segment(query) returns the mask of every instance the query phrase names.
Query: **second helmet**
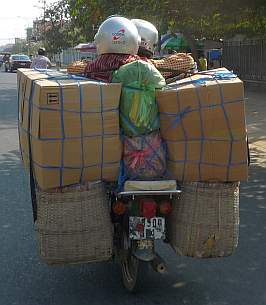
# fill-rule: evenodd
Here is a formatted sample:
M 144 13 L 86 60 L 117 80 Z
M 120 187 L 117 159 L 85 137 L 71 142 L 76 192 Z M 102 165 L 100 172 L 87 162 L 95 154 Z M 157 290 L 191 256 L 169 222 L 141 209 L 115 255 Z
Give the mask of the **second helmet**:
M 112 53 L 129 54 L 135 55 L 138 51 L 138 46 L 139 40 L 138 31 L 136 27 L 129 19 L 122 17 L 110 17 L 104 21 L 100 26 L 94 38 L 98 54 Z
M 145 20 L 139 19 L 132 19 L 131 21 L 134 23 L 138 30 L 138 32 L 141 38 L 141 42 L 140 45 L 150 52 L 153 53 L 156 45 L 157 45 L 158 41 L 158 31 L 155 26 L 151 23 Z

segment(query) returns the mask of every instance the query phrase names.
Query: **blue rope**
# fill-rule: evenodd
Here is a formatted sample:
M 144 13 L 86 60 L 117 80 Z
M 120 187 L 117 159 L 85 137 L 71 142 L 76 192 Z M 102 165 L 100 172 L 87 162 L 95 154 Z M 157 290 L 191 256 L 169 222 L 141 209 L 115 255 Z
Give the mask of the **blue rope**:
M 227 112 L 225 108 L 224 100 L 224 96 L 222 87 L 220 83 L 216 80 L 216 82 L 218 86 L 220 94 L 221 101 L 221 105 L 224 115 L 226 123 L 230 136 L 230 143 L 227 167 L 227 173 L 226 178 L 227 176 L 227 181 L 229 180 L 231 164 L 232 162 L 232 154 L 234 138 L 230 124 L 229 118 Z
M 56 112 L 60 111 L 59 109 L 47 108 L 48 107 L 39 106 L 33 103 L 33 107 L 34 107 L 42 111 L 52 112 Z M 99 114 L 102 112 L 100 111 L 85 111 L 84 109 L 83 113 L 86 114 Z M 111 108 L 103 111 L 104 112 L 118 112 L 119 110 L 119 108 Z M 78 110 L 64 109 L 64 112 L 71 113 L 75 113 L 79 114 L 79 112 Z
M 53 170 L 56 169 L 60 169 L 61 166 L 59 165 L 60 166 L 43 165 L 33 160 L 33 163 L 40 168 L 46 169 L 50 170 L 49 169 Z M 224 165 L 222 164 L 211 162 L 202 161 L 202 164 L 207 165 L 219 167 L 224 167 Z M 247 165 L 246 159 L 245 161 L 237 162 L 231 162 L 231 166 Z M 76 166 L 65 166 L 64 169 L 72 170 L 76 170 L 80 169 L 80 166 L 74 167 Z M 100 165 L 100 163 L 95 163 L 93 164 L 84 166 L 85 169 L 95 167 Z M 115 161 L 111 162 L 106 162 L 103 164 L 108 165 L 113 165 L 118 164 L 121 162 L 119 161 Z M 184 162 L 184 160 L 167 160 L 170 162 L 179 164 Z M 194 160 L 189 160 L 189 163 L 196 164 L 198 164 L 198 161 Z M 26 156 L 29 157 L 29 156 L 26 151 L 23 150 L 23 154 L 24 152 Z
M 105 131 L 104 126 L 104 121 L 103 112 L 102 112 L 104 107 L 103 106 L 103 95 L 102 86 L 100 86 L 100 97 L 101 113 L 101 118 L 102 130 L 101 141 L 102 145 L 101 150 L 101 181 L 102 179 L 103 175 L 103 171 L 104 155 L 104 135 Z
M 202 164 L 205 165 L 219 167 L 224 167 L 224 165 L 222 164 L 211 162 L 202 161 Z M 232 162 L 231 165 L 232 166 L 246 165 L 247 163 L 246 159 L 245 161 L 237 162 Z M 178 163 L 182 163 L 185 161 L 183 160 L 169 160 L 169 162 L 175 163 L 180 164 Z M 199 161 L 194 160 L 190 160 L 189 163 L 193 164 L 198 165 Z
M 52 170 L 59 169 L 59 170 L 61 169 L 61 165 L 55 166 L 57 165 L 51 166 L 53 165 L 43 165 L 39 163 L 36 161 L 32 160 L 34 164 L 40 168 L 45 169 Z M 79 170 L 80 168 L 80 166 L 64 166 L 64 169 L 71 170 Z M 84 169 L 96 167 L 100 165 L 100 163 L 95 163 L 93 164 L 84 166 Z M 114 161 L 110 162 L 105 162 L 104 165 L 111 165 L 109 166 L 115 165 L 120 163 L 120 161 Z M 29 155 L 23 149 L 23 154 L 24 152 L 26 156 L 29 157 Z
M 28 127 L 28 131 L 29 129 L 31 140 L 32 138 L 32 120 L 33 114 L 32 116 L 33 108 L 33 98 L 35 90 L 35 81 L 33 81 L 30 93 L 29 104 L 29 111 L 30 121 Z
M 63 179 L 64 161 L 64 155 L 65 137 L 64 119 L 64 97 L 63 88 L 59 82 L 58 80 L 57 82 L 60 87 L 60 92 L 61 104 L 60 102 L 61 111 L 60 115 L 61 119 L 61 130 L 62 134 L 61 147 L 61 158 L 60 175 L 60 189 L 63 185 Z
M 179 80 L 175 82 L 175 85 L 182 86 L 192 84 L 190 85 L 200 86 L 206 84 L 207 81 L 217 81 L 217 79 L 220 80 L 230 80 L 237 77 L 238 76 L 234 74 L 231 72 L 227 72 L 225 69 L 225 72 L 220 72 L 218 71 L 212 74 L 208 73 L 196 73 L 199 74 L 208 76 L 210 77 L 204 77 L 199 79 L 195 79 L 188 81 L 183 81 L 183 82 Z M 171 88 L 173 86 L 169 85 L 165 87 L 167 88 Z
M 205 141 L 222 142 L 228 142 L 228 139 L 220 139 L 208 137 L 205 137 Z M 184 142 L 184 139 L 179 139 L 181 140 L 167 140 L 167 142 L 173 142 L 171 143 L 180 142 Z M 246 140 L 246 136 L 242 136 L 244 137 L 238 139 L 234 139 L 235 142 L 240 142 L 244 140 Z M 191 138 L 188 140 L 193 141 L 198 141 L 202 139 L 200 138 Z
M 205 105 L 201 105 L 201 108 L 204 109 L 209 109 L 217 107 L 220 107 L 220 103 L 218 104 L 213 104 Z M 244 100 L 242 99 L 237 100 L 225 101 L 224 100 L 224 105 L 231 104 L 240 103 L 244 103 Z M 160 112 L 160 115 L 175 116 L 179 115 L 180 114 L 176 114 L 167 112 Z M 199 110 L 199 108 L 195 108 L 191 109 L 191 108 L 186 111 L 187 113 L 194 112 L 198 112 Z M 187 109 L 189 107 L 188 105 Z
M 182 130 L 184 135 L 185 143 L 185 152 L 183 168 L 182 175 L 182 181 L 184 181 L 185 176 L 185 172 L 188 155 L 188 138 L 186 130 L 182 119 L 180 122 Z M 176 100 L 178 108 L 178 113 L 181 113 L 180 99 L 178 89 L 176 92 Z
M 118 180 L 117 182 L 118 186 L 118 190 L 117 190 L 118 192 L 123 190 L 123 188 L 124 184 L 127 179 L 127 176 L 125 172 L 125 168 L 124 161 L 122 160 L 120 161 L 119 172 Z
M 201 165 L 203 157 L 204 141 L 205 140 L 204 131 L 203 121 L 202 114 L 202 106 L 200 94 L 199 89 L 196 85 L 195 88 L 195 90 L 198 102 L 199 108 L 200 121 L 201 133 L 200 150 L 200 155 L 198 167 L 199 175 L 199 181 L 203 180 L 202 179 L 201 170 Z
M 41 141 L 54 141 L 63 140 L 63 137 L 57 137 L 53 138 L 49 137 L 41 137 L 32 135 L 32 137 Z M 65 139 L 72 140 L 77 140 L 81 139 L 81 136 L 65 136 Z M 98 133 L 100 134 L 85 135 L 82 137 L 87 138 L 93 138 L 98 136 L 102 136 L 102 133 Z M 119 133 L 105 133 L 104 136 L 108 135 L 109 136 L 118 136 L 121 134 Z M 26 132 L 28 131 L 25 128 L 21 127 L 21 131 L 22 130 Z
M 191 112 L 190 108 L 192 107 L 188 106 L 183 110 L 181 111 L 176 114 L 172 114 L 170 115 L 166 114 L 166 116 L 170 116 L 171 118 L 171 116 L 175 118 L 168 127 L 165 131 L 166 131 L 172 128 L 175 128 L 187 114 Z M 160 113 L 164 115 L 166 113 Z
M 80 183 L 84 182 L 83 181 L 84 167 L 84 139 L 83 122 L 83 91 L 80 83 L 78 80 L 78 84 L 80 95 L 80 117 L 81 135 L 81 168 L 80 179 Z

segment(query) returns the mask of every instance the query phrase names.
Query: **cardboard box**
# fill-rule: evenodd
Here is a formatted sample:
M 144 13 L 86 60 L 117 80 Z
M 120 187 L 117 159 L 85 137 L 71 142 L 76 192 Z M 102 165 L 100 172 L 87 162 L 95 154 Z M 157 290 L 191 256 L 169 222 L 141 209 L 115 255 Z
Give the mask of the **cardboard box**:
M 65 76 L 54 76 L 54 79 L 48 79 L 36 73 L 28 74 L 21 73 L 19 81 L 26 79 L 26 83 L 20 102 L 20 144 L 24 163 L 27 168 L 29 164 L 29 133 L 31 137 L 31 150 L 34 167 L 34 174 L 39 187 L 44 190 L 51 188 L 69 185 L 81 182 L 103 180 L 116 181 L 119 173 L 119 165 L 122 152 L 119 131 L 119 102 L 121 90 L 121 84 L 109 84 L 84 80 L 69 79 Z
M 162 91 L 157 91 L 157 98 L 159 106 L 161 125 L 161 134 L 163 138 L 167 143 L 168 151 L 168 169 L 177 180 L 182 181 L 238 181 L 247 179 L 248 171 L 247 158 L 248 152 L 247 148 L 245 115 L 244 94 L 243 84 L 241 80 L 231 75 L 229 71 L 223 68 L 210 71 L 206 71 L 206 74 L 197 74 L 191 77 L 179 81 Z
M 33 82 L 38 79 L 47 79 L 50 77 L 63 77 L 64 75 L 62 72 L 54 71 L 47 70 L 47 73 L 44 72 L 42 73 L 34 69 L 30 69 L 22 68 L 17 70 L 17 76 L 18 97 L 19 109 L 19 122 L 21 122 L 21 119 L 20 114 L 21 114 L 25 99 L 27 101 L 28 101 L 30 97 L 31 90 Z

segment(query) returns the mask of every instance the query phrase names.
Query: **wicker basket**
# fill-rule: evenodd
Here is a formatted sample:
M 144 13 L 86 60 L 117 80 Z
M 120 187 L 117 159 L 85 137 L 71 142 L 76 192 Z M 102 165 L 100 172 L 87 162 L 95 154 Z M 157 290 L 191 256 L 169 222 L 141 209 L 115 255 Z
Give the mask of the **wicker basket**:
M 194 182 L 192 183 L 186 183 L 181 186 L 182 190 L 181 197 L 174 204 L 173 212 L 168 220 L 168 230 L 170 243 L 175 250 L 180 255 L 203 258 L 216 257 L 222 257 L 231 255 L 236 248 L 238 243 L 239 227 L 239 183 L 204 183 Z
M 113 235 L 113 231 L 108 208 L 105 189 L 102 183 L 93 185 L 89 185 L 85 187 L 65 188 L 61 191 L 56 190 L 49 192 L 37 191 L 37 214 L 36 229 L 41 257 L 47 264 L 60 264 L 83 263 L 108 260 L 112 257 Z
M 85 60 L 82 60 L 84 61 L 75 61 L 68 65 L 67 68 L 67 72 L 73 74 L 83 75 L 85 73 L 85 69 L 88 63 L 89 62 L 91 61 L 87 60 L 89 61 Z
M 160 71 L 164 78 L 168 79 L 177 75 L 176 73 L 187 72 L 195 68 L 195 62 L 192 56 L 186 53 L 177 53 L 172 55 L 171 55 L 162 59 L 152 59 L 150 60 L 153 65 Z

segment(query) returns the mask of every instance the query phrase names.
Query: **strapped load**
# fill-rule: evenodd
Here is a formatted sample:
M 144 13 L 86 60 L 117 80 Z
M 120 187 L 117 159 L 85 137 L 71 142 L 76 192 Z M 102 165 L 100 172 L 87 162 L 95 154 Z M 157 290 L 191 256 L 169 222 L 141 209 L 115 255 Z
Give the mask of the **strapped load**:
M 121 84 L 108 84 L 74 76 L 53 74 L 52 72 L 42 73 L 30 70 L 26 72 L 20 71 L 18 75 L 19 81 L 19 111 L 20 144 L 24 162 L 26 167 L 32 159 L 34 177 L 39 187 L 44 190 L 52 188 L 90 181 L 117 181 L 122 150 L 121 146 L 119 128 L 119 102 L 121 90 Z
M 118 70 L 114 72 L 112 82 L 115 83 L 123 83 L 122 92 L 120 102 L 120 124 L 124 132 L 128 136 L 136 136 L 154 131 L 159 129 L 158 106 L 155 97 L 155 89 L 161 89 L 165 84 L 165 80 L 157 69 L 152 65 L 147 62 L 140 60 L 121 66 Z
M 80 75 L 84 75 L 86 67 L 91 60 L 87 60 L 87 59 L 85 60 L 78 60 L 73 62 L 67 66 L 67 72 L 73 74 Z
M 243 82 L 235 75 L 224 68 L 197 73 L 192 77 L 180 80 L 167 87 L 162 91 L 157 91 L 157 97 L 160 113 L 161 134 L 163 139 L 167 142 L 168 154 L 168 170 L 178 181 L 219 181 L 223 182 L 228 181 L 239 181 L 247 179 L 248 171 L 248 160 L 247 137 L 245 118 L 245 112 Z
M 187 73 L 193 71 L 195 68 L 195 62 L 192 56 L 186 53 L 178 53 L 166 57 L 161 59 L 150 59 L 151 63 L 160 71 L 164 78 L 168 79 L 176 76 L 182 73 Z
M 126 177 L 134 180 L 139 179 L 141 180 L 161 178 L 164 174 L 166 169 L 166 163 L 165 148 L 161 139 L 159 132 L 153 132 L 148 135 L 135 137 L 132 138 L 128 137 L 124 137 L 124 151 L 123 158 L 125 170 L 125 175 Z

